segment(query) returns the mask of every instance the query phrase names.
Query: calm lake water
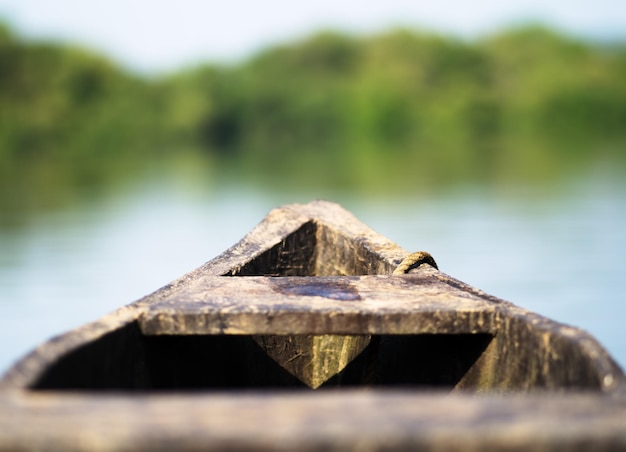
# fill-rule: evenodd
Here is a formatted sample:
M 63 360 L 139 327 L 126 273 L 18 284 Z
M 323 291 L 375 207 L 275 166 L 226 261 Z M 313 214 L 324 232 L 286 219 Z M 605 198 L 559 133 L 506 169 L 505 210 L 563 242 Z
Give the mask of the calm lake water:
M 435 256 L 441 270 L 492 294 L 559 321 L 586 329 L 595 336 L 622 365 L 626 367 L 626 302 L 624 294 L 626 243 L 626 185 L 617 178 L 593 177 L 550 190 L 508 190 L 479 188 L 453 191 L 447 194 L 389 199 L 314 193 L 270 193 L 255 187 L 215 186 L 160 180 L 139 184 L 129 191 L 104 195 L 49 213 L 36 214 L 18 228 L 0 228 L 0 373 L 38 344 L 59 333 L 95 319 L 154 290 L 219 254 L 246 234 L 272 208 L 286 203 L 305 202 L 321 197 L 339 202 L 369 226 L 411 251 L 428 250 Z

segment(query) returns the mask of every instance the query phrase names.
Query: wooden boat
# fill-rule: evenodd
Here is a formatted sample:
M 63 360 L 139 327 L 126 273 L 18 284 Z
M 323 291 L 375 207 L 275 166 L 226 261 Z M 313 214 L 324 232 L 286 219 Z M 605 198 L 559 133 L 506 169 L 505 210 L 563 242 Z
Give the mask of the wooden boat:
M 0 449 L 31 449 L 41 445 L 93 450 L 195 448 L 309 449 L 447 447 L 463 444 L 478 448 L 535 447 L 566 449 L 587 444 L 626 447 L 626 376 L 600 344 L 586 332 L 556 322 L 489 295 L 437 270 L 433 260 L 413 268 L 401 265 L 408 252 L 373 231 L 336 204 L 318 201 L 303 205 L 290 205 L 274 210 L 240 242 L 208 263 L 140 300 L 94 322 L 48 341 L 20 361 L 0 381 Z

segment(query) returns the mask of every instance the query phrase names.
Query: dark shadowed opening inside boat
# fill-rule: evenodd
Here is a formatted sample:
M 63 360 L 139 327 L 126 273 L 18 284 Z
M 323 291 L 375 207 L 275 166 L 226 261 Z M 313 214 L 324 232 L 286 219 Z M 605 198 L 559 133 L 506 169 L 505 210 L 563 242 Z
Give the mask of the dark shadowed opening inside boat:
M 485 334 L 463 335 L 397 335 L 363 336 L 367 343 L 357 355 L 336 372 L 321 383 L 308 384 L 296 377 L 302 369 L 312 366 L 310 357 L 301 356 L 282 365 L 268 354 L 259 342 L 259 336 L 237 335 L 143 336 L 135 323 L 79 348 L 63 357 L 48 369 L 31 389 L 40 390 L 132 390 L 141 391 L 250 389 L 273 388 L 307 389 L 313 386 L 321 388 L 354 387 L 398 387 L 452 389 L 460 383 L 468 371 L 488 346 L 493 337 Z M 290 363 L 295 363 L 295 367 L 288 368 Z
M 314 221 L 308 221 L 271 248 L 265 250 L 243 265 L 227 272 L 226 276 L 346 276 L 391 274 L 396 267 L 367 244 L 363 237 L 345 235 L 336 229 Z

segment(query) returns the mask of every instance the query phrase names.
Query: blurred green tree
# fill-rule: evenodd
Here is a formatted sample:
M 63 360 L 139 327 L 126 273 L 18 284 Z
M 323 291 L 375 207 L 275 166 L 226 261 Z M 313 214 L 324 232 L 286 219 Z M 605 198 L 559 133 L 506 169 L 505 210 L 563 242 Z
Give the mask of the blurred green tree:
M 273 47 L 240 64 L 228 66 L 206 64 L 161 78 L 142 78 L 125 71 L 106 59 L 75 47 L 24 41 L 3 24 L 0 28 L 0 172 L 5 184 L 60 186 L 117 179 L 151 163 L 173 161 L 187 155 L 201 155 L 211 164 L 231 166 L 247 176 L 293 183 L 389 190 L 405 189 L 420 180 L 424 185 L 533 179 L 540 174 L 549 178 L 569 167 L 586 166 L 598 159 L 598 151 L 623 165 L 626 154 L 626 55 L 624 46 L 598 46 L 572 39 L 549 29 L 533 26 L 510 30 L 473 42 L 403 29 L 363 38 L 330 31 L 322 32 L 296 43 Z

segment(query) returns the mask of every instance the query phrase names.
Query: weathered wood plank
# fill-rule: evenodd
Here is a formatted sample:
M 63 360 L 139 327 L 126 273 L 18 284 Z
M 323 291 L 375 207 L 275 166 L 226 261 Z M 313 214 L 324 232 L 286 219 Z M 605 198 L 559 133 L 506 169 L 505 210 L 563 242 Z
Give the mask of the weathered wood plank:
M 20 393 L 4 395 L 0 410 L 0 451 L 41 450 L 111 451 L 118 450 L 157 451 L 225 450 L 326 451 L 352 450 L 435 450 L 493 451 L 506 450 L 575 451 L 587 450 L 602 451 L 626 450 L 626 405 L 624 399 L 578 394 L 563 396 L 545 394 L 504 397 L 430 394 L 407 391 L 380 392 L 346 390 L 317 392 L 313 394 L 276 392 L 256 393 L 204 393 L 126 396 L 117 394 L 97 395 L 90 394 Z
M 336 334 L 371 334 L 470 333 L 495 331 L 494 316 L 499 304 L 452 286 L 434 276 L 434 271 L 424 270 L 420 274 L 401 276 L 311 277 L 270 278 L 258 277 L 235 278 L 219 277 L 200 278 L 170 298 L 147 305 L 140 316 L 139 321 L 143 334 Z

